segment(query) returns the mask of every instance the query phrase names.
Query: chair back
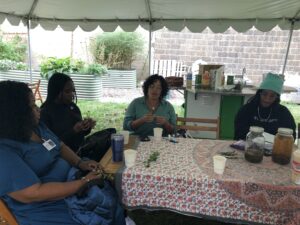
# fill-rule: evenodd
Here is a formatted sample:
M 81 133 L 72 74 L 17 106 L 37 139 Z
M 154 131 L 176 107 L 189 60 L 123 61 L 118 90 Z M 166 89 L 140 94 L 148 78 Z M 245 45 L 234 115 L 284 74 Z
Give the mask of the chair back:
M 191 118 L 177 117 L 176 126 L 177 124 L 177 130 L 180 129 L 191 131 L 209 131 L 216 132 L 216 139 L 219 139 L 219 118 L 214 119 L 200 118 Z
M 17 225 L 18 225 L 18 224 L 14 216 L 11 212 L 9 208 L 8 208 L 5 203 L 1 198 L 0 201 L 0 224 Z
M 27 85 L 31 88 L 31 89 L 33 93 L 35 100 L 36 101 L 41 101 L 39 102 L 43 103 L 43 101 L 40 91 L 40 82 L 42 81 L 38 80 L 37 82 L 31 83 Z

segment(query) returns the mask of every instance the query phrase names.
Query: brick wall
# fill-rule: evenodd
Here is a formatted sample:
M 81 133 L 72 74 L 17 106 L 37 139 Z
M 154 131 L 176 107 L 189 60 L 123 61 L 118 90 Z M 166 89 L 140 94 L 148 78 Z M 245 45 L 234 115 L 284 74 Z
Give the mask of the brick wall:
M 252 29 L 244 33 L 239 33 L 230 28 L 224 33 L 216 34 L 207 29 L 200 33 L 192 33 L 187 30 L 180 32 L 171 32 L 166 29 L 155 32 L 152 42 L 152 47 L 154 50 L 153 59 L 174 59 L 184 61 L 187 65 L 191 66 L 194 61 L 201 59 L 211 64 L 225 64 L 225 74 L 241 74 L 243 68 L 246 67 L 247 75 L 255 82 L 260 82 L 263 73 L 271 71 L 281 73 L 287 46 L 289 31 L 282 31 L 278 28 L 274 28 L 271 32 L 261 32 L 255 29 Z M 285 74 L 293 74 L 298 75 L 300 70 L 300 31 L 294 31 Z

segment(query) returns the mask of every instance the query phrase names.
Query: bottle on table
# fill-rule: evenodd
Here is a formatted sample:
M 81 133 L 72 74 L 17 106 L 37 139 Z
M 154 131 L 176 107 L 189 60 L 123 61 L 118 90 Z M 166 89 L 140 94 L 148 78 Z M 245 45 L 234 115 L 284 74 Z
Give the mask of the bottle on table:
M 288 164 L 290 161 L 293 149 L 294 141 L 293 134 L 293 130 L 288 128 L 278 128 L 278 131 L 275 137 L 273 146 L 272 157 L 273 162 L 283 165 Z
M 246 160 L 252 163 L 260 163 L 263 159 L 264 151 L 264 147 L 265 139 L 263 135 L 264 129 L 265 128 L 255 126 L 251 126 L 250 129 L 250 130 L 246 137 L 245 150 L 245 154 L 244 156 Z

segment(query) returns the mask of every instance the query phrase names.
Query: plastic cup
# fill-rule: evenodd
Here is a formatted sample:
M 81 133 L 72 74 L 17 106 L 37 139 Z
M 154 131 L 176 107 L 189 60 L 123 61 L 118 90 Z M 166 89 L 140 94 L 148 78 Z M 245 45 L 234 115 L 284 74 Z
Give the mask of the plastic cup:
M 136 157 L 137 151 L 132 149 L 128 149 L 124 151 L 125 164 L 127 168 L 130 168 L 134 166 L 135 164 Z
M 124 136 L 124 143 L 126 146 L 129 142 L 129 131 L 125 130 L 121 130 L 123 131 L 118 132 Z
M 113 134 L 111 138 L 112 151 L 113 161 L 114 162 L 118 162 L 123 161 L 123 157 L 124 141 L 124 136 L 120 134 Z
M 162 135 L 163 129 L 161 128 L 153 128 L 154 136 L 154 140 L 159 141 L 162 139 Z
M 224 173 L 226 162 L 227 159 L 223 156 L 219 155 L 215 155 L 214 157 L 213 155 L 213 159 L 214 171 L 215 173 L 221 175 Z

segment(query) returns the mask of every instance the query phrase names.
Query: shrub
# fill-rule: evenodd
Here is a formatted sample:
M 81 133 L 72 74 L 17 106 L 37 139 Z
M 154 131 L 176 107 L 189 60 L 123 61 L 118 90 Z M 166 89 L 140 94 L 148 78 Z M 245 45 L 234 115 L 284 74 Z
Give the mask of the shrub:
M 124 69 L 130 69 L 132 63 L 138 54 L 142 52 L 144 45 L 144 41 L 142 37 L 138 33 L 132 32 L 115 32 L 111 33 L 106 33 L 99 35 L 93 40 L 91 42 L 90 49 L 93 56 L 96 62 L 105 65 L 109 68 Z
M 12 40 L 13 41 L 5 42 L 3 40 L 1 36 L 0 39 L 0 60 L 4 60 L 4 59 L 18 62 L 22 62 L 24 61 L 26 57 L 27 45 L 25 44 L 24 43 L 20 36 L 16 35 Z
M 17 62 L 10 60 L 3 59 L 5 60 L 0 60 L 0 71 L 17 70 L 22 70 L 24 71 L 28 69 L 27 64 L 26 64 L 22 62 Z
M 49 79 L 53 73 L 57 72 L 64 73 L 70 73 L 71 71 L 70 57 L 64 58 L 49 57 L 42 61 L 41 65 L 40 66 L 41 72 L 41 76 L 44 78 Z
M 87 65 L 81 60 L 73 59 L 69 58 L 71 57 L 63 58 L 50 57 L 43 60 L 40 66 L 41 72 L 41 76 L 44 78 L 48 79 L 51 77 L 53 73 L 58 72 L 67 74 L 74 73 L 86 74 L 101 75 L 107 72 L 106 67 L 102 65 L 98 64 L 91 64 Z
M 101 75 L 107 73 L 107 69 L 106 66 L 104 66 L 100 64 L 94 63 L 95 64 L 90 64 L 86 66 L 86 70 L 85 72 L 86 74 Z

